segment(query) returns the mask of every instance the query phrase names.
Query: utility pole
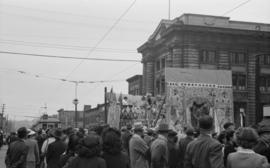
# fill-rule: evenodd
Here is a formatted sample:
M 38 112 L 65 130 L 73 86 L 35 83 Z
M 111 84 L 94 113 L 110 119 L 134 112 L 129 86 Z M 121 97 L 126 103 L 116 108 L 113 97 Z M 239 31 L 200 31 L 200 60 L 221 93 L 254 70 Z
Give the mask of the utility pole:
M 75 123 L 75 128 L 79 127 L 78 126 L 78 115 L 77 106 L 79 102 L 77 98 L 77 91 L 78 83 L 76 80 L 75 85 L 75 100 L 74 98 L 73 103 L 75 106 L 75 121 L 74 119 Z
M 168 8 L 168 19 L 170 20 L 171 7 L 171 0 L 167 0 L 169 1 Z
M 105 87 L 104 90 L 104 98 L 105 108 L 104 112 L 105 110 L 105 119 L 104 120 L 107 125 L 107 117 L 108 113 L 107 106 L 107 87 Z
M 5 104 L 3 104 L 2 107 L 1 121 L 1 127 L 3 130 L 4 122 L 4 116 Z

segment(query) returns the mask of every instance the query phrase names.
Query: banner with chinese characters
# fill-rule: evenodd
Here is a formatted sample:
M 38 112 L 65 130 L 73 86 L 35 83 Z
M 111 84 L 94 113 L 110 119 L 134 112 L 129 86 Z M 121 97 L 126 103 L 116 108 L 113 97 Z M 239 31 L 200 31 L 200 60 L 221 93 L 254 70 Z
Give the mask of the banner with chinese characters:
M 195 128 L 198 128 L 198 121 L 199 117 L 205 115 L 209 115 L 213 117 L 215 122 L 215 131 L 219 133 L 222 128 L 224 123 L 229 121 L 233 122 L 233 102 L 232 77 L 230 71 L 191 69 L 171 68 L 166 68 L 166 74 L 165 72 L 167 87 L 166 113 L 169 120 L 169 124 L 173 127 L 178 131 L 182 131 L 182 128 L 187 125 L 191 125 Z

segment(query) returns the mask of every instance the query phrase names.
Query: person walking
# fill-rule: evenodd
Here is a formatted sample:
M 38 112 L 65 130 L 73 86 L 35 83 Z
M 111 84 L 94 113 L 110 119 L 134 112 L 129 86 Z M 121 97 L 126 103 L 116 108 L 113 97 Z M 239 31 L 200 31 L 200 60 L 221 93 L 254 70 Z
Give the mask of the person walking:
M 270 168 L 270 166 L 265 156 L 255 153 L 252 149 L 257 142 L 257 141 L 259 137 L 255 130 L 253 128 L 249 128 L 245 127 L 247 128 L 240 128 L 237 130 L 235 135 L 237 144 L 239 145 L 236 152 L 229 154 L 229 155 L 227 159 L 227 168 Z
M 148 147 L 146 143 L 143 139 L 142 137 L 143 135 L 143 126 L 141 122 L 139 122 L 134 124 L 134 134 L 131 138 L 129 144 L 130 160 L 131 164 L 131 168 L 149 168 L 146 154 L 147 156 Z
M 27 134 L 27 129 L 24 127 L 20 127 L 17 132 L 18 136 L 18 139 L 10 144 L 7 151 L 6 155 L 5 162 L 7 168 L 27 168 L 26 165 L 26 159 L 28 151 L 28 148 L 26 144 L 25 145 L 25 141 Z
M 89 135 L 80 140 L 79 143 L 77 153 L 78 155 L 69 162 L 65 167 L 66 168 L 106 168 L 106 163 L 104 159 L 100 157 L 101 149 L 101 144 L 99 136 L 92 134 L 93 135 Z
M 168 124 L 164 123 L 161 123 L 158 127 L 157 133 L 158 131 L 158 135 L 157 139 L 154 140 L 151 146 L 151 151 L 150 149 L 151 155 L 151 168 L 168 168 L 168 164 L 169 154 L 168 147 L 167 143 L 168 143 L 167 139 L 169 130 L 169 128 Z
M 28 139 L 25 140 L 25 143 L 28 148 L 28 152 L 26 162 L 26 167 L 29 168 L 34 168 L 38 167 L 39 163 L 39 150 L 37 142 L 34 138 L 35 134 L 35 132 L 31 130 L 29 130 L 28 135 Z
M 189 143 L 187 147 L 186 152 L 184 163 L 184 167 L 187 168 L 192 168 L 196 167 L 205 168 L 224 168 L 224 163 L 223 159 L 222 146 L 219 142 L 211 137 L 211 133 L 214 127 L 213 120 L 213 118 L 207 115 L 206 115 L 199 118 L 199 123 L 200 133 L 199 137 L 195 140 Z
M 60 157 L 66 150 L 66 145 L 62 140 L 62 130 L 60 129 L 56 129 L 53 134 L 55 141 L 53 143 L 49 144 L 46 156 L 47 168 L 60 168 Z
M 120 131 L 114 128 L 108 128 L 106 129 L 105 129 L 102 135 L 103 147 L 103 152 L 102 156 L 103 158 L 106 162 L 107 168 L 128 168 L 130 167 L 129 162 L 129 158 L 126 152 L 122 151 L 121 136 L 121 135 Z

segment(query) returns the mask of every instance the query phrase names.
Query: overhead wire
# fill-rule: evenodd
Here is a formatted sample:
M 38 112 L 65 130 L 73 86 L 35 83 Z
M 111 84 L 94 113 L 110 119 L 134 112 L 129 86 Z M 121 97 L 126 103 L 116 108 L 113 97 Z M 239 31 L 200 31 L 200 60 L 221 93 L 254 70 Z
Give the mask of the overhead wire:
M 1 51 L 0 49 L 0 54 L 18 55 L 24 56 L 39 57 L 53 58 L 66 59 L 83 60 L 100 61 L 118 62 L 135 62 L 139 63 L 141 62 L 140 60 L 124 59 L 116 59 L 104 58 L 90 57 L 92 58 L 86 57 L 80 57 L 64 56 L 55 55 L 41 54 L 30 53 L 20 52 L 5 51 Z M 71 73 L 70 74 L 66 76 L 69 77 Z
M 137 0 L 134 0 L 128 7 L 120 16 L 112 25 L 103 35 L 100 39 L 100 40 L 97 41 L 96 45 L 94 45 L 94 47 L 88 52 L 87 57 L 89 57 L 91 53 L 93 53 L 97 47 L 101 44 L 112 31 L 122 19 L 129 11 L 135 4 Z M 83 61 L 82 59 L 78 65 L 77 63 L 77 67 L 76 65 L 72 70 L 65 78 L 68 78 L 73 72 L 79 68 L 79 67 L 83 62 Z M 55 89 L 59 90 L 58 89 L 61 85 Z M 47 100 L 51 100 L 50 98 Z
M 69 45 L 61 44 L 51 43 L 37 42 L 33 42 L 18 40 L 13 40 L 1 39 L 0 37 L 0 43 L 11 44 L 27 46 L 40 47 L 52 48 L 63 49 L 80 50 L 89 50 L 89 48 L 94 48 L 92 47 L 83 46 L 73 45 Z M 115 48 L 96 48 L 96 52 L 108 52 L 125 53 L 138 53 L 133 50 L 129 49 Z
M 229 10 L 222 14 L 222 16 L 224 16 L 234 11 L 244 5 L 251 1 L 252 0 L 249 0 L 245 1 L 241 3 L 235 7 Z
M 73 13 L 61 11 L 61 12 L 53 10 L 44 9 L 40 9 L 28 7 L 23 6 L 13 5 L 4 3 L 0 3 L 5 7 L 6 6 L 18 8 L 25 9 L 29 11 L 29 10 L 41 12 L 58 14 L 62 15 L 66 15 L 78 17 L 90 18 L 93 19 L 93 18 L 99 20 L 117 20 L 116 18 L 100 17 L 101 16 L 88 15 Z M 136 20 L 126 19 L 122 19 L 122 22 L 128 22 L 141 23 L 150 24 L 154 24 L 157 23 L 150 20 Z
M 40 21 L 51 22 L 63 24 L 67 24 L 73 26 L 81 26 L 89 28 L 94 28 L 99 29 L 103 28 L 104 29 L 108 28 L 110 26 L 103 25 L 105 26 L 100 25 L 96 25 L 91 23 L 81 22 L 69 21 L 59 20 L 44 18 L 43 17 L 31 16 L 20 14 L 16 14 L 0 11 L 1 16 L 2 15 L 6 15 L 18 17 L 23 17 L 23 18 L 35 20 Z M 151 31 L 146 29 L 141 28 L 137 28 L 131 27 L 133 28 L 127 28 L 121 27 L 117 29 L 120 31 L 126 30 L 124 31 L 129 31 L 144 32 Z
M 12 70 L 6 69 L 6 70 L 14 72 L 20 74 L 30 76 L 36 78 L 42 78 L 47 79 L 60 81 L 65 82 L 75 83 L 84 84 L 102 83 L 117 82 L 122 81 L 124 81 L 120 79 L 116 80 L 100 80 L 94 81 L 90 80 L 92 81 L 86 80 L 74 80 L 62 78 L 60 78 L 44 75 L 36 73 L 32 73 L 20 70 Z M 0 69 L 4 69 L 5 68 L 0 68 Z

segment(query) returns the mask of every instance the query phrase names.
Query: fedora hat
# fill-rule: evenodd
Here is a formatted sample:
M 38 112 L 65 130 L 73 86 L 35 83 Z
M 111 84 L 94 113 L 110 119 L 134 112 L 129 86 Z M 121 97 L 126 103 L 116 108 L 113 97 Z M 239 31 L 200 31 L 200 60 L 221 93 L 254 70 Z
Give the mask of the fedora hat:
M 159 124 L 157 131 L 160 132 L 169 132 L 169 125 L 165 123 L 160 123 L 162 124 Z
M 63 134 L 62 130 L 61 129 L 58 129 L 54 130 L 52 135 L 56 138 L 62 138 Z
M 213 130 L 214 126 L 214 121 L 212 117 L 208 115 L 206 115 L 199 118 L 199 127 L 201 131 L 209 131 Z

